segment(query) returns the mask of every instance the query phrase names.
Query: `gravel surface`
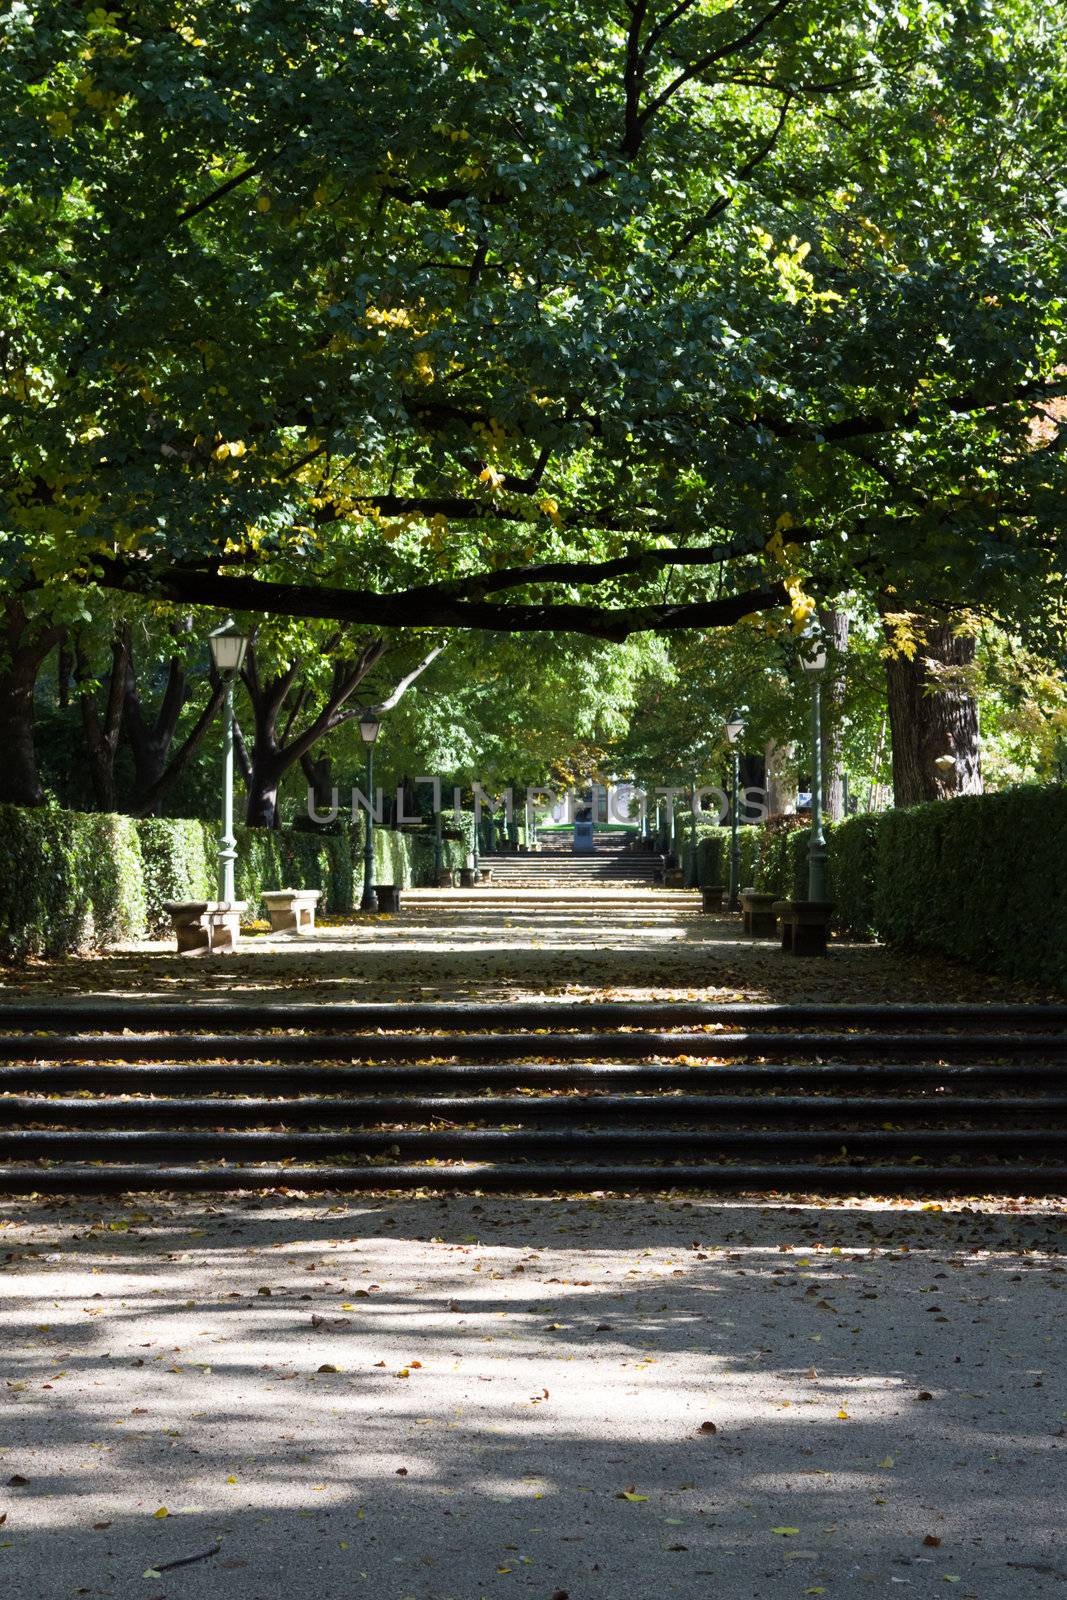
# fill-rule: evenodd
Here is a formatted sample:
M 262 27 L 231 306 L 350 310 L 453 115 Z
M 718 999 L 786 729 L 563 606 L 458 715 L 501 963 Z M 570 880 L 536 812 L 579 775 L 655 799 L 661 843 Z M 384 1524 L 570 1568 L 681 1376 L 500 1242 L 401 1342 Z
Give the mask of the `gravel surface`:
M 0 1591 L 7 1600 L 81 1596 L 145 1600 L 359 1600 L 476 1600 L 519 1592 L 545 1600 L 646 1600 L 668 1596 L 769 1600 L 876 1593 L 992 1600 L 1063 1596 L 1067 1568 L 1061 1545 L 1067 1406 L 1062 1377 L 1062 1218 L 1037 1206 L 957 1208 L 688 1204 L 669 1199 L 382 1198 L 338 1202 L 277 1195 L 251 1199 L 4 1204 L 0 1209 L 0 1316 L 4 1351 L 0 1441 Z
M 744 937 L 737 917 L 702 915 L 699 896 L 690 891 L 583 889 L 545 890 L 404 891 L 402 915 L 332 921 L 309 937 L 245 935 L 235 954 L 208 959 L 177 957 L 172 940 L 124 946 L 97 957 L 58 960 L 0 972 L 0 1000 L 49 994 L 203 998 L 400 1001 L 404 1000 L 524 998 L 546 996 L 591 999 L 691 998 L 724 1001 L 956 1001 L 1062 999 L 928 955 L 910 956 L 873 944 L 837 938 L 829 960 L 800 960 L 783 954 L 775 942 Z

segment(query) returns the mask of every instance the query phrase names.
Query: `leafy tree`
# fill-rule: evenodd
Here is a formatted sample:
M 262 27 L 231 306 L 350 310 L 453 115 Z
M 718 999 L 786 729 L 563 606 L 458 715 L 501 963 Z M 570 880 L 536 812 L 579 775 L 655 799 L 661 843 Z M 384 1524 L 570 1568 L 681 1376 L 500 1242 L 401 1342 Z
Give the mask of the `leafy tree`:
M 148 0 L 133 10 L 48 2 L 5 13 L 3 196 L 4 557 L 13 586 L 72 579 L 177 601 L 363 625 L 578 631 L 615 641 L 636 630 L 711 627 L 782 607 L 797 622 L 847 588 L 908 589 L 930 605 L 1026 615 L 1028 636 L 1050 638 L 1062 624 L 1062 420 L 1035 444 L 1034 422 L 1067 386 L 1061 362 L 1064 243 L 1058 185 L 1065 42 L 1051 0 L 956 4 L 812 0 L 628 0 L 616 11 L 581 0 L 483 4 L 293 0 L 285 7 Z

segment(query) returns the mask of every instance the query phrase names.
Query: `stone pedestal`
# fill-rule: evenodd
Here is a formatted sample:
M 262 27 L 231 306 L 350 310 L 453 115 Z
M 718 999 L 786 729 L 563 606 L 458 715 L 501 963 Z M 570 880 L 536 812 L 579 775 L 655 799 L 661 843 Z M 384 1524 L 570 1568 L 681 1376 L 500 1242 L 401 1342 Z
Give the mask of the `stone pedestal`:
M 392 914 L 400 913 L 401 908 L 401 891 L 399 886 L 393 885 L 375 885 L 379 913 Z
M 308 934 L 314 931 L 316 908 L 322 891 L 287 889 L 263 892 L 262 897 L 267 907 L 272 932 L 293 932 L 299 934 Z
M 776 897 L 772 894 L 757 892 L 753 889 L 744 889 L 740 896 L 742 912 L 743 931 L 755 937 L 778 937 L 777 918 L 774 906 Z
M 241 915 L 247 908 L 247 902 L 164 902 L 164 910 L 170 916 L 179 954 L 200 954 L 223 953 L 235 949 L 239 941 Z
M 702 912 L 707 913 L 713 913 L 723 910 L 723 902 L 726 892 L 726 885 L 703 885 L 702 890 Z
M 833 902 L 784 900 L 775 902 L 774 911 L 781 926 L 781 949 L 796 956 L 826 956 L 833 906 Z

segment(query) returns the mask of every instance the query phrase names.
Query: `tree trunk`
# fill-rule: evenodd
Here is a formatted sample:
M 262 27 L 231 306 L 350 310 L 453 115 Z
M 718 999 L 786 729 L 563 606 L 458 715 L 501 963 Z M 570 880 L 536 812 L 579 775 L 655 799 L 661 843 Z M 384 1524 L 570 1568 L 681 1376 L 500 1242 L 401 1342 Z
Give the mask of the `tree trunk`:
M 842 720 L 845 695 L 845 667 L 850 631 L 850 619 L 847 612 L 836 609 L 820 611 L 820 622 L 827 637 L 828 649 L 828 670 L 823 692 L 823 813 L 827 820 L 837 822 L 845 817 L 846 795 L 846 778 L 842 760 L 843 738 Z
M 309 751 L 301 759 L 301 767 L 309 785 L 312 806 L 316 814 L 321 817 L 329 814 L 333 805 L 333 791 L 336 786 L 334 780 L 333 760 L 329 753 L 324 753 L 314 757 Z
M 277 803 L 279 786 L 285 767 L 267 752 L 261 751 L 257 748 L 252 759 L 252 766 L 248 788 L 246 812 L 246 823 L 249 827 L 275 829 L 279 826 Z
M 913 660 L 900 652 L 887 658 L 886 666 L 895 805 L 909 806 L 962 794 L 982 792 L 978 738 L 979 729 L 978 708 L 965 677 L 975 657 L 975 640 L 969 636 L 955 636 L 951 623 L 920 618 L 916 631 L 919 641 Z M 939 757 L 954 756 L 956 766 L 943 773 L 935 764 Z M 887 630 L 892 645 L 893 630 Z
M 98 805 L 105 812 L 115 811 L 114 765 L 122 726 L 125 690 L 130 644 L 130 628 L 124 624 L 112 640 L 112 667 L 107 679 L 104 713 L 102 719 L 96 700 L 96 687 L 88 660 L 80 643 L 76 653 L 76 674 L 78 679 L 83 729 L 94 791 Z
M 798 779 L 795 744 L 791 743 L 780 744 L 772 739 L 765 747 L 765 762 L 768 815 L 795 815 L 797 805 Z
M 171 753 L 181 713 L 189 697 L 187 672 L 183 658 L 174 655 L 170 660 L 166 687 L 156 715 L 151 723 L 146 720 L 140 698 L 131 651 L 128 658 L 125 688 L 125 732 L 134 763 L 133 797 L 130 809 L 137 816 L 159 815 L 164 799 L 181 776 L 217 715 L 225 696 L 225 683 L 214 676 L 208 701 L 189 733 L 172 757 Z
M 44 795 L 38 772 L 34 740 L 34 687 L 42 664 L 53 647 L 65 635 L 63 628 L 46 626 L 36 631 L 18 600 L 4 600 L 0 613 L 0 802 L 20 806 L 37 806 L 43 803 Z

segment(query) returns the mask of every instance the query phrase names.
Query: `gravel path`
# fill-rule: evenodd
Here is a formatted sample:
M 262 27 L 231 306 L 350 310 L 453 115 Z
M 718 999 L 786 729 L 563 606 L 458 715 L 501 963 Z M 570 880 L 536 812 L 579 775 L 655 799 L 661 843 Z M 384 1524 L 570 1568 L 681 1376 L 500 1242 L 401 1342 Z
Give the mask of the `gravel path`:
M 383 1199 L 335 1204 L 274 1195 L 250 1200 L 34 1203 L 0 1207 L 0 1307 L 4 1379 L 0 1394 L 0 1593 L 8 1600 L 80 1596 L 146 1600 L 359 1600 L 476 1600 L 518 1592 L 546 1600 L 648 1600 L 668 1596 L 771 1600 L 873 1593 L 1006 1600 L 1063 1596 L 1067 1565 L 1061 1542 L 1067 1407 L 1060 1356 L 1065 1287 L 1061 1219 L 1035 1208 L 1014 1211 L 738 1206 L 667 1200 Z
M 701 915 L 699 895 L 688 891 L 596 889 L 509 891 L 487 888 L 470 891 L 405 890 L 402 915 L 335 921 L 309 937 L 245 935 L 237 954 L 209 959 L 178 958 L 170 941 L 129 945 L 95 958 L 73 958 L 0 972 L 0 1000 L 27 995 L 139 994 L 167 998 L 222 996 L 335 1000 L 497 999 L 547 995 L 573 998 L 858 1001 L 1024 1000 L 1042 997 L 1035 991 L 928 955 L 908 956 L 871 944 L 836 938 L 828 960 L 799 960 L 782 954 L 775 942 L 746 938 L 736 917 Z

